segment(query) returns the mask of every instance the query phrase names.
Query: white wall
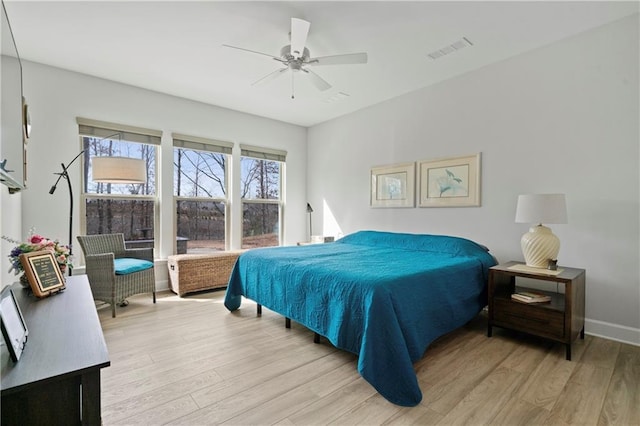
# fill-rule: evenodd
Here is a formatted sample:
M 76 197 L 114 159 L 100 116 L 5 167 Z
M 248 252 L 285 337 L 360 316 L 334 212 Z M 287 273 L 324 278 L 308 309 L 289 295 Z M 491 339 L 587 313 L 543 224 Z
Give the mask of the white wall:
M 21 193 L 9 194 L 7 187 L 0 185 L 0 235 L 11 237 L 14 233 L 9 230 L 21 228 Z M 0 289 L 4 286 L 18 280 L 13 272 L 9 273 L 10 264 L 7 257 L 15 245 L 3 239 L 0 244 L 0 262 L 1 266 L 0 271 Z M 13 238 L 19 239 L 18 234 Z
M 81 149 L 76 120 L 78 116 L 110 122 L 126 124 L 163 131 L 162 146 L 159 162 L 162 179 L 167 185 L 158 189 L 163 196 L 159 206 L 164 217 L 171 217 L 173 210 L 172 189 L 172 151 L 170 134 L 173 132 L 235 142 L 234 155 L 240 156 L 239 143 L 280 149 L 288 151 L 284 192 L 286 199 L 284 244 L 291 244 L 306 239 L 306 128 L 200 103 L 30 62 L 24 62 L 24 94 L 30 106 L 33 128 L 28 147 L 28 189 L 18 196 L 2 195 L 2 234 L 18 239 L 24 238 L 32 226 L 40 234 L 66 242 L 68 238 L 69 197 L 65 182 L 61 182 L 52 196 L 48 192 L 56 177 L 53 173 L 61 171 L 61 163 L 67 164 Z M 80 219 L 81 167 L 79 162 L 70 167 L 74 191 L 74 254 L 81 251 L 75 237 L 80 231 Z M 163 260 L 172 252 L 173 222 L 162 222 L 157 229 L 161 242 L 155 256 Z M 240 221 L 236 219 L 231 236 L 231 248 L 240 248 Z M 158 278 L 158 288 L 166 287 L 166 265 L 157 267 L 162 273 Z M 232 204 L 232 214 L 241 215 L 240 203 Z M 3 284 L 13 281 L 13 277 L 2 275 Z M 8 262 L 3 255 L 2 265 L 3 273 L 8 267 Z M 3 253 L 8 253 L 3 242 Z
M 586 332 L 640 344 L 640 301 L 639 126 L 638 15 L 617 22 L 360 111 L 308 129 L 308 197 L 314 209 L 314 233 L 322 233 L 320 227 L 324 221 L 326 235 L 373 229 L 419 233 L 449 234 L 469 238 L 489 246 L 500 261 L 523 260 L 518 241 L 529 226 L 514 223 L 517 194 L 530 193 L 566 193 L 570 223 L 550 226 L 561 241 L 560 264 L 583 268 L 587 270 Z M 371 166 L 471 154 L 482 152 L 482 207 L 474 208 L 373 209 L 369 207 L 369 174 Z

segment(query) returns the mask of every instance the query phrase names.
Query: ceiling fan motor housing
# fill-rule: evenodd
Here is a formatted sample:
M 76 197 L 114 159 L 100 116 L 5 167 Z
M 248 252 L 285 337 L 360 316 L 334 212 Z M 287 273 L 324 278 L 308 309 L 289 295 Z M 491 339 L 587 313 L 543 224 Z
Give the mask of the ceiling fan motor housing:
M 280 53 L 282 58 L 287 66 L 291 69 L 295 71 L 299 71 L 304 64 L 309 60 L 310 56 L 309 50 L 305 46 L 303 53 L 299 58 L 295 58 L 290 52 L 291 48 L 290 45 L 285 45 L 287 46 L 282 47 Z

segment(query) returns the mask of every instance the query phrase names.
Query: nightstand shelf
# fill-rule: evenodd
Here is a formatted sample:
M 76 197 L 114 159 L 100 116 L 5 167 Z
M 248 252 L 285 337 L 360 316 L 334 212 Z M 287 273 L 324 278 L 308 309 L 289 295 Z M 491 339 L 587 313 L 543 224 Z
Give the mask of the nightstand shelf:
M 556 275 L 550 275 L 544 270 L 536 272 L 517 270 L 512 268 L 520 263 L 514 261 L 492 267 L 489 272 L 489 304 L 488 337 L 492 336 L 492 327 L 496 326 L 521 331 L 562 343 L 566 345 L 566 359 L 571 360 L 571 343 L 579 336 L 584 339 L 585 276 L 585 269 L 561 267 L 562 272 Z M 551 296 L 551 302 L 530 304 L 518 302 L 511 299 L 511 294 L 518 291 L 532 290 L 524 287 L 516 286 L 517 277 L 531 279 L 544 282 L 563 283 L 565 289 L 564 293 L 539 290 L 533 290 Z

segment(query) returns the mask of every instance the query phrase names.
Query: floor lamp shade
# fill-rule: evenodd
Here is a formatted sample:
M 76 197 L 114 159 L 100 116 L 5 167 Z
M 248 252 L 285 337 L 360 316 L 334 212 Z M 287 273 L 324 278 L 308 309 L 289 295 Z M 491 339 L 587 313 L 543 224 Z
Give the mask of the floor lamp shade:
M 543 223 L 552 224 L 560 224 L 567 223 L 566 203 L 564 194 L 528 194 L 518 196 L 515 222 L 537 224 L 529 229 L 528 233 L 524 234 L 521 239 L 521 246 L 527 267 L 547 268 L 549 260 L 556 260 L 560 247 L 560 240 L 552 233 L 550 228 L 542 225 Z
M 137 184 L 146 182 L 146 169 L 144 160 L 125 157 L 92 157 L 92 180 L 95 182 L 124 184 Z

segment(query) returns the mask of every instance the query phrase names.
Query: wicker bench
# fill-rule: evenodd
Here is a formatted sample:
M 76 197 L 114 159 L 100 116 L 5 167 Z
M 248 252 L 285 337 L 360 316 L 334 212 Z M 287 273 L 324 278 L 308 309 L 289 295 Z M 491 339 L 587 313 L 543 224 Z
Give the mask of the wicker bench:
M 238 257 L 244 250 L 235 250 L 231 251 L 224 251 L 205 254 L 188 254 L 172 255 L 168 257 L 168 265 L 171 288 L 172 291 L 180 296 L 193 292 L 224 287 L 226 287 L 232 270 Z

